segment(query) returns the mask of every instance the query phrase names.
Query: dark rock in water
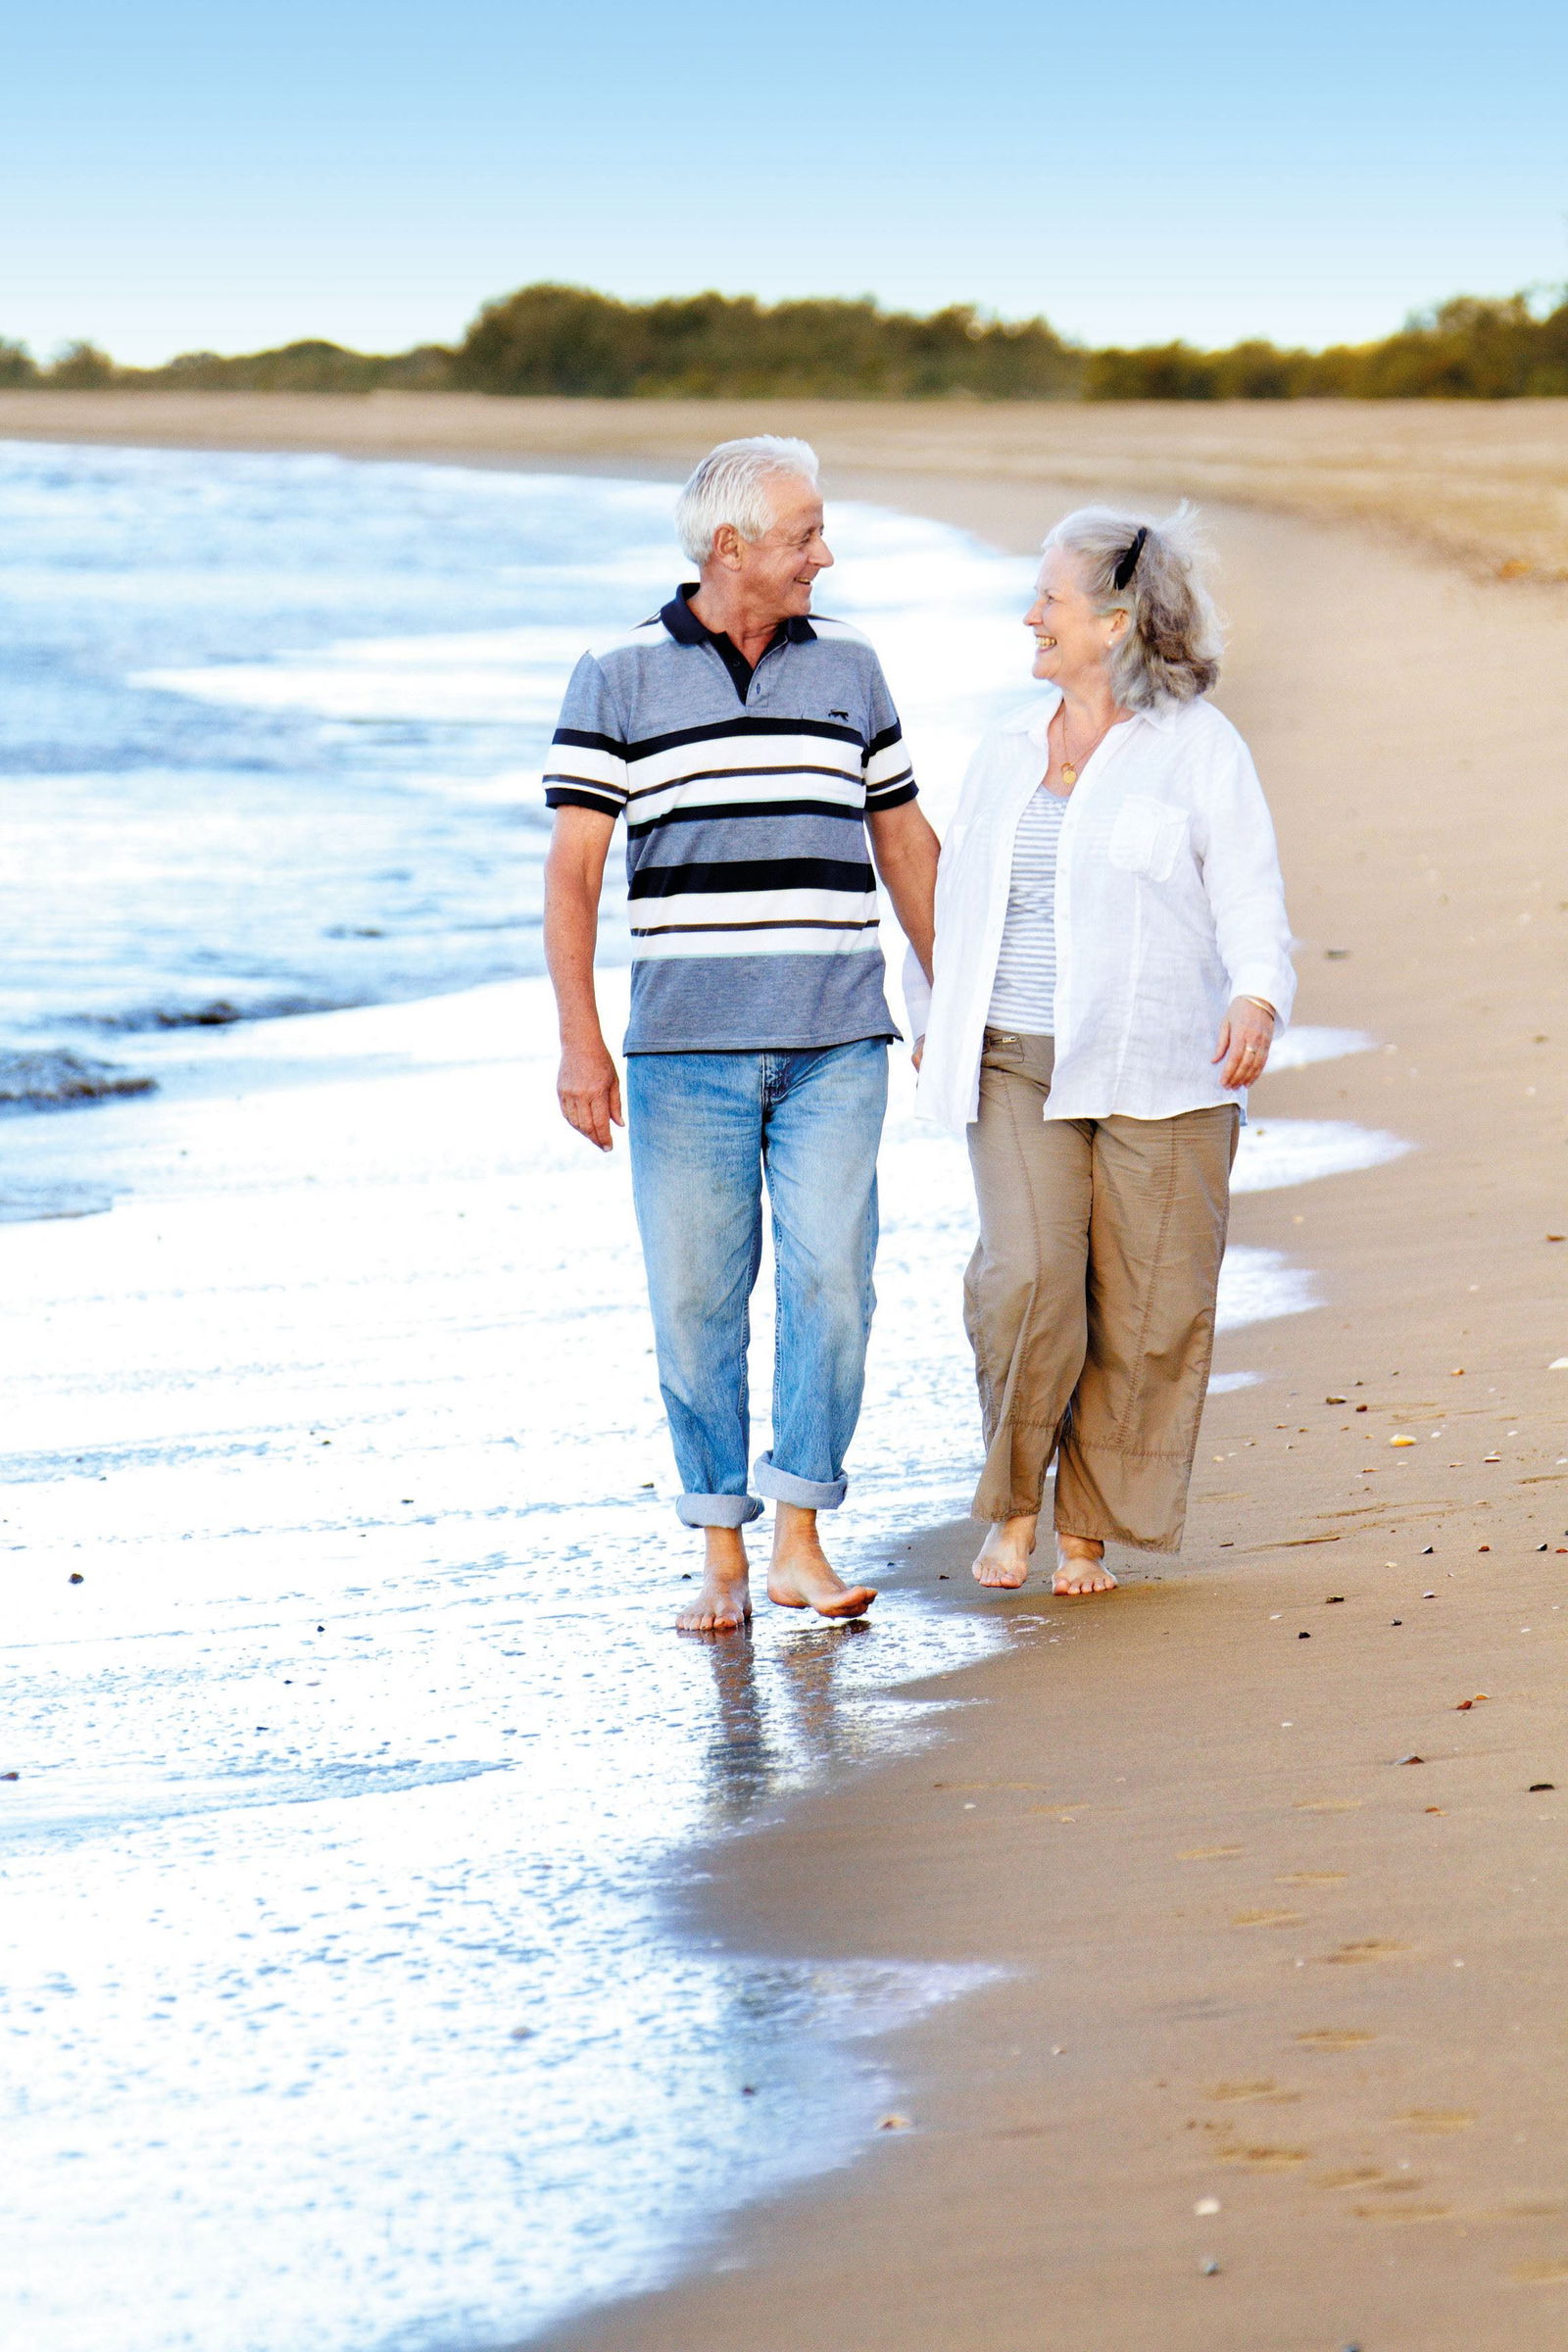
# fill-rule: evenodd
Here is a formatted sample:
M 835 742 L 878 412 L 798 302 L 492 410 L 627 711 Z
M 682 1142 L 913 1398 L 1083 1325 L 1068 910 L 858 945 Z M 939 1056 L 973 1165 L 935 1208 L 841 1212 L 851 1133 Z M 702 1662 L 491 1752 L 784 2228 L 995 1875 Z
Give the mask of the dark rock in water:
M 155 1091 L 157 1080 L 68 1050 L 0 1053 L 0 1104 L 63 1104 L 143 1095 Z
M 240 1008 L 225 1000 L 217 1000 L 205 1004 L 186 1009 L 172 1010 L 161 1009 L 151 1015 L 152 1025 L 164 1029 L 191 1026 L 224 1026 L 240 1021 L 244 1016 Z
M 237 1000 L 230 997 L 176 1003 L 126 1005 L 116 1011 L 75 1016 L 80 1024 L 101 1032 L 127 1034 L 226 1026 L 242 1022 L 290 1017 L 347 1008 L 377 1000 L 365 992 L 364 991 L 260 993 Z

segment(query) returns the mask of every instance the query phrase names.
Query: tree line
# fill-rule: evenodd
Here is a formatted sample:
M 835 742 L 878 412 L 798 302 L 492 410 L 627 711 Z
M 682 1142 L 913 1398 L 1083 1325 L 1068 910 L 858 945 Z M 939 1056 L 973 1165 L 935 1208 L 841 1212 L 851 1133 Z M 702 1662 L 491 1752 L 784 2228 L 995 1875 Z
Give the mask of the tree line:
M 1523 293 L 1501 298 L 1455 297 L 1380 341 L 1311 352 L 1253 339 L 1214 352 L 1184 343 L 1091 350 L 1060 337 L 1044 318 L 1004 322 L 960 304 L 924 316 L 885 310 L 872 299 L 760 302 L 711 293 L 634 304 L 575 286 L 539 282 L 484 306 L 457 346 L 426 345 L 393 356 L 365 354 L 318 339 L 243 356 L 189 352 L 155 369 L 122 368 L 94 344 L 77 341 L 41 366 L 23 344 L 0 337 L 0 386 L 364 393 L 383 388 L 579 397 L 802 397 L 1103 401 L 1568 397 L 1568 288 L 1546 309 Z

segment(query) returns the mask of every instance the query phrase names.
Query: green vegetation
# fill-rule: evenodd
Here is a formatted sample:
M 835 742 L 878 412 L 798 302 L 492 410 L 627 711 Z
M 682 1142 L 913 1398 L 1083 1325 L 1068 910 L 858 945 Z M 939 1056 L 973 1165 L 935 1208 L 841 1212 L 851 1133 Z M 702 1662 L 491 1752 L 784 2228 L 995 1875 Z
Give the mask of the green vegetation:
M 1253 340 L 1214 353 L 1184 344 L 1087 350 L 1064 341 L 1044 318 L 1005 323 L 959 305 L 924 317 L 882 310 L 873 300 L 801 300 L 770 306 L 712 293 L 633 305 L 580 287 L 536 283 L 484 307 L 457 347 L 424 346 L 391 357 L 362 354 L 319 340 L 242 357 L 189 352 L 158 369 L 122 369 L 91 343 L 73 343 L 41 368 L 23 345 L 0 337 L 0 385 L 361 393 L 381 389 L 472 390 L 501 396 L 929 398 L 955 395 L 988 400 L 1195 401 L 1324 398 L 1328 399 L 1568 397 L 1568 288 L 1544 312 L 1526 296 L 1453 299 L 1379 342 L 1307 353 Z
M 456 381 L 486 392 L 706 397 L 782 394 L 875 398 L 920 398 L 955 393 L 994 398 L 1071 398 L 1077 394 L 1083 360 L 1042 318 L 1014 324 L 984 320 L 969 307 L 952 307 L 926 318 L 882 311 L 872 300 L 802 300 L 770 307 L 713 294 L 631 306 L 577 287 L 535 285 L 483 308 L 453 359 Z

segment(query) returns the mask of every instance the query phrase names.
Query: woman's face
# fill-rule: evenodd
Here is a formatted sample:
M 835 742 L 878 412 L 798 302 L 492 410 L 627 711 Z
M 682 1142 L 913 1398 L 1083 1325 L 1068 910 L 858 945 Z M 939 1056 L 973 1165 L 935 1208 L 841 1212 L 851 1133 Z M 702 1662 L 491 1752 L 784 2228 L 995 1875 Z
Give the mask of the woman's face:
M 1104 668 L 1110 650 L 1126 626 L 1125 613 L 1098 614 L 1082 584 L 1076 559 L 1068 550 L 1054 548 L 1046 553 L 1038 578 L 1036 598 L 1025 616 L 1025 624 L 1035 636 L 1036 651 L 1032 673 L 1036 678 L 1060 682 L 1082 678 Z

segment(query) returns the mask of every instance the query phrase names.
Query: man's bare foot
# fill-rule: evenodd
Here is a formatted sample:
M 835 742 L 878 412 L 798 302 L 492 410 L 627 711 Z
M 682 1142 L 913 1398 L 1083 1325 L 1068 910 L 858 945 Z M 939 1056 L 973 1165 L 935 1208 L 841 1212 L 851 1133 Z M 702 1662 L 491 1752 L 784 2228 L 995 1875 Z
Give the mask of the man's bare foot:
M 817 1537 L 815 1511 L 779 1501 L 775 1506 L 774 1544 L 767 1582 L 768 1597 L 778 1605 L 811 1609 L 823 1617 L 838 1620 L 862 1616 L 877 1596 L 876 1589 L 863 1586 L 846 1587 L 826 1559 Z
M 982 1586 L 1014 1591 L 1025 1583 L 1036 1540 L 1037 1514 L 1015 1516 L 992 1525 L 973 1566 L 972 1574 Z
M 1054 1596 L 1086 1596 L 1117 1589 L 1117 1581 L 1103 1563 L 1103 1544 L 1101 1541 L 1058 1534 L 1056 1538 L 1056 1567 L 1053 1587 Z
M 705 1529 L 706 1552 L 705 1569 L 699 1592 L 677 1612 L 676 1629 L 686 1633 L 725 1634 L 743 1630 L 751 1617 L 748 1559 L 739 1530 L 723 1528 Z

